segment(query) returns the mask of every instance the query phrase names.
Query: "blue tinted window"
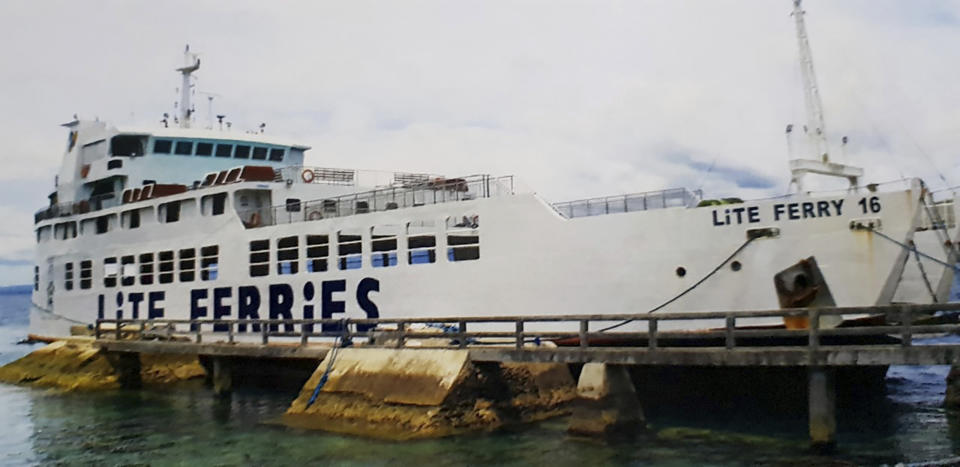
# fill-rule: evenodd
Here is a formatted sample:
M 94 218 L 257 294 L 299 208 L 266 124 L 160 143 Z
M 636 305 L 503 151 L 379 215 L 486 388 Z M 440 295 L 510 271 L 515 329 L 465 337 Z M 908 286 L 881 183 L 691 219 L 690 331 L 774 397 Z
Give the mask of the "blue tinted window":
M 191 155 L 193 152 L 193 141 L 177 141 L 175 148 L 175 154 L 180 155 Z

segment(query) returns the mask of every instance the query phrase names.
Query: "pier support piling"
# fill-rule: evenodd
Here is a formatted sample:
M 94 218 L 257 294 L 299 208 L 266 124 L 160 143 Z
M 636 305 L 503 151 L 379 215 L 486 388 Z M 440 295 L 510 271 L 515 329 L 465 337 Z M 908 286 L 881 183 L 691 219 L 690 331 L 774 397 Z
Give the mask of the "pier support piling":
M 141 366 L 140 355 L 137 353 L 115 352 L 106 352 L 105 354 L 108 362 L 117 373 L 119 382 L 121 387 L 127 389 L 136 389 L 142 387 L 141 372 Z
M 231 393 L 233 378 L 232 363 L 229 359 L 220 357 L 214 357 L 212 364 L 213 373 L 212 378 L 214 393 L 219 396 L 227 396 Z
M 944 406 L 949 409 L 960 409 L 960 363 L 954 363 L 951 367 L 946 379 L 946 391 L 944 403 Z
M 593 437 L 605 437 L 631 435 L 644 428 L 644 416 L 634 387 L 626 366 L 597 363 L 586 363 L 581 371 L 577 388 L 577 396 L 568 428 L 568 433 Z
M 835 448 L 836 443 L 835 386 L 835 374 L 833 368 L 817 367 L 810 367 L 808 373 L 809 403 L 809 430 L 812 448 L 817 451 L 829 451 Z

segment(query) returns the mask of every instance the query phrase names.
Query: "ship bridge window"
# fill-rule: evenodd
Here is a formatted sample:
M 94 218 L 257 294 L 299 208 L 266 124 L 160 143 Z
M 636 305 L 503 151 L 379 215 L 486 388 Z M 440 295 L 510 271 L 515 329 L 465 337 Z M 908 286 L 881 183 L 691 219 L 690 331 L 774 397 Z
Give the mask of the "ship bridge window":
M 306 235 L 306 255 L 307 259 L 306 268 L 308 272 L 322 272 L 327 271 L 328 267 L 329 247 L 329 235 Z
M 250 242 L 249 271 L 251 277 L 265 276 L 269 274 L 270 252 L 270 244 L 269 240 L 258 240 Z
M 51 239 L 51 235 L 52 227 L 50 226 L 43 226 L 38 229 L 36 234 L 38 243 L 49 241 Z
M 76 222 L 66 222 L 64 223 L 60 223 L 55 225 L 54 230 L 54 238 L 60 240 L 64 240 L 77 237 L 77 227 Z
M 70 262 L 65 263 L 64 274 L 64 286 L 65 290 L 69 291 L 73 289 L 74 271 L 74 264 Z
M 398 239 L 400 232 L 400 225 L 385 225 L 383 226 L 376 226 L 371 228 L 371 263 L 373 267 L 392 267 L 398 264 L 397 254 L 398 244 Z
M 234 158 L 243 159 L 248 159 L 250 155 L 250 145 L 237 145 L 234 154 Z
M 163 284 L 172 283 L 174 279 L 174 251 L 162 251 L 158 253 L 157 258 L 159 274 L 158 275 L 159 283 Z
M 202 281 L 211 281 L 217 279 L 218 275 L 218 260 L 219 248 L 216 244 L 212 246 L 206 246 L 201 248 L 200 253 L 201 254 L 200 275 Z
M 80 289 L 90 289 L 92 286 L 92 260 L 85 260 L 80 262 Z
M 452 216 L 447 218 L 447 257 L 450 262 L 460 261 L 475 260 L 479 259 L 479 217 L 476 215 Z
M 252 159 L 257 160 L 265 160 L 267 157 L 267 148 L 265 147 L 257 146 L 253 148 L 253 152 Z
M 283 160 L 283 156 L 285 151 L 281 148 L 271 148 L 270 151 L 269 160 L 274 161 L 278 161 L 278 162 Z
M 233 144 L 228 144 L 218 143 L 216 147 L 216 157 L 226 157 L 228 158 L 232 156 L 233 148 Z
M 409 264 L 424 264 L 436 262 L 436 227 L 434 221 L 420 221 L 407 223 L 408 261 Z
M 104 287 L 116 287 L 119 270 L 116 257 L 104 258 Z
M 137 273 L 137 268 L 135 262 L 135 257 L 132 255 L 129 255 L 121 257 L 121 286 L 131 286 L 135 284 Z
M 196 150 L 195 155 L 198 156 L 211 156 L 213 151 L 213 144 L 205 142 L 198 142 L 196 146 Z
M 216 216 L 224 214 L 227 195 L 226 193 L 219 193 L 211 195 L 205 196 L 201 198 L 201 211 L 204 216 Z
M 109 232 L 111 228 L 116 221 L 116 215 L 106 215 L 95 218 L 95 229 L 96 234 L 103 234 Z
M 195 280 L 196 260 L 196 251 L 192 248 L 187 249 L 181 249 L 179 252 L 179 278 L 180 282 L 191 282 Z
M 341 231 L 337 233 L 338 244 L 339 270 L 357 269 L 361 267 L 362 263 L 362 235 L 358 232 Z
M 164 139 L 158 139 L 154 141 L 153 153 L 158 154 L 170 154 L 172 147 L 172 141 Z
M 180 221 L 181 204 L 180 200 L 166 203 L 160 205 L 158 211 L 160 223 L 172 223 Z
M 139 281 L 141 285 L 152 285 L 154 277 L 154 257 L 153 253 L 144 253 L 139 256 Z
M 135 157 L 143 155 L 147 137 L 139 135 L 117 135 L 112 138 L 110 142 L 111 151 L 111 155 L 116 156 L 122 156 Z
M 191 155 L 193 152 L 193 141 L 177 141 L 175 145 L 175 154 L 180 155 Z
M 141 223 L 140 210 L 132 210 L 121 213 L 121 223 L 124 228 L 129 229 L 136 229 L 140 227 Z
M 294 274 L 298 273 L 298 257 L 299 253 L 297 236 L 278 238 L 277 243 L 277 273 L 281 275 Z

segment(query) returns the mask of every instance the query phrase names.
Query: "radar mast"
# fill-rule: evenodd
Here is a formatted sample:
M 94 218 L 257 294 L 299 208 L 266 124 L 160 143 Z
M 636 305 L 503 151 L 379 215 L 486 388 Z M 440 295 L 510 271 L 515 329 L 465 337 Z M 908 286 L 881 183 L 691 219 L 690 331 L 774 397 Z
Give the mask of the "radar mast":
M 200 67 L 200 61 L 196 54 L 191 54 L 189 45 L 186 45 L 184 53 L 184 66 L 175 70 L 182 74 L 181 95 L 179 105 L 179 124 L 181 128 L 190 128 L 190 120 L 193 112 L 190 101 L 191 81 L 191 74 Z

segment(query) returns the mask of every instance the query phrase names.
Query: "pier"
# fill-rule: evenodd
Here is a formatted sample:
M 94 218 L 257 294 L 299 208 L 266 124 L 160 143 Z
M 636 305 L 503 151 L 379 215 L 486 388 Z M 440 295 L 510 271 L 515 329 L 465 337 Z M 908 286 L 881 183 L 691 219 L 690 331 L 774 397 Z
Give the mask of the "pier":
M 598 410 L 630 413 L 637 400 L 627 372 L 628 366 L 724 367 L 804 367 L 808 373 L 809 429 L 813 446 L 830 447 L 835 443 L 836 424 L 834 383 L 837 372 L 849 367 L 885 367 L 891 365 L 951 365 L 960 362 L 960 345 L 914 345 L 915 336 L 960 333 L 960 325 L 934 313 L 960 311 L 960 304 L 834 307 L 735 312 L 709 312 L 595 315 L 353 319 L 162 320 L 99 319 L 94 328 L 96 346 L 111 354 L 166 353 L 198 355 L 212 360 L 212 380 L 218 393 L 230 390 L 229 358 L 322 360 L 345 341 L 357 349 L 374 349 L 410 352 L 455 352 L 476 363 L 530 363 L 583 364 L 578 385 L 578 396 L 596 410 L 575 410 L 571 431 Z M 805 329 L 746 327 L 737 322 L 766 317 L 806 321 Z M 696 331 L 662 330 L 672 322 L 707 319 L 724 323 L 722 327 Z M 841 315 L 866 315 L 870 317 L 830 328 L 820 328 L 822 318 Z M 606 326 L 615 323 L 646 323 L 644 332 L 598 332 Z M 616 419 L 596 430 L 603 431 L 626 422 Z M 576 331 L 541 331 L 545 325 Z

